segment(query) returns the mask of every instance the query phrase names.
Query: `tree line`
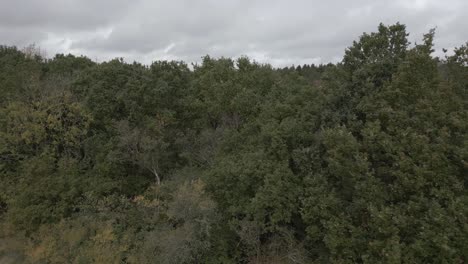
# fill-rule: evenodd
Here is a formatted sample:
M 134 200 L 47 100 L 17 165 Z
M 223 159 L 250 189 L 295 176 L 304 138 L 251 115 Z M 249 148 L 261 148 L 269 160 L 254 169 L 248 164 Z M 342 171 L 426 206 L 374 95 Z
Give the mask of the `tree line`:
M 442 58 L 432 56 L 434 30 L 424 35 L 420 43 L 409 43 L 405 25 L 380 25 L 376 32 L 363 34 L 347 48 L 341 63 L 278 68 L 242 57 L 238 59 L 203 57 L 203 61 L 190 67 L 182 61 L 156 61 L 149 65 L 127 62 L 119 58 L 99 64 L 83 56 L 59 54 L 49 60 L 33 50 L 0 45 L 0 263 L 465 263 L 468 259 L 468 110 L 468 42 Z

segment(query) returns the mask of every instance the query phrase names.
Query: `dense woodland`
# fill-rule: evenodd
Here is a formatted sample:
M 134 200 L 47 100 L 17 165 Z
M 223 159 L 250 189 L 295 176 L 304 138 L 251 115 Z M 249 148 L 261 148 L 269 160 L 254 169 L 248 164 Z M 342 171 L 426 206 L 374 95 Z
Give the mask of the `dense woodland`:
M 381 24 L 376 32 L 362 35 L 347 48 L 341 63 L 278 68 L 254 62 L 244 56 L 238 59 L 204 57 L 201 63 L 190 65 L 177 61 L 156 61 L 150 65 L 128 63 L 121 59 L 98 63 L 86 57 L 59 54 L 52 58 L 42 57 L 33 50 L 0 45 L 0 263 L 468 263 L 468 42 L 442 58 L 433 57 L 433 30 L 424 35 L 418 43 L 409 43 L 405 26 L 400 24 L 387 26 Z

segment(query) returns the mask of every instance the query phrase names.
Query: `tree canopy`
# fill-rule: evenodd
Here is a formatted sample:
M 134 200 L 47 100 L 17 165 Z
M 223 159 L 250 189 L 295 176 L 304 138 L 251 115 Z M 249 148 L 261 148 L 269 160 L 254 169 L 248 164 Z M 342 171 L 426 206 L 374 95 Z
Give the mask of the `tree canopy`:
M 237 59 L 205 57 L 192 67 L 181 61 L 155 61 L 150 66 L 118 59 L 97 63 L 85 57 L 60 54 L 46 59 L 31 50 L 19 50 L 15 47 L 0 46 L 0 238 L 0 263 L 465 263 L 468 259 L 468 96 L 468 42 L 443 58 L 433 56 L 434 30 L 429 31 L 418 44 L 410 44 L 405 24 L 379 25 L 376 32 L 363 34 L 346 49 L 342 61 L 337 64 L 292 66 L 280 69 L 242 57 Z

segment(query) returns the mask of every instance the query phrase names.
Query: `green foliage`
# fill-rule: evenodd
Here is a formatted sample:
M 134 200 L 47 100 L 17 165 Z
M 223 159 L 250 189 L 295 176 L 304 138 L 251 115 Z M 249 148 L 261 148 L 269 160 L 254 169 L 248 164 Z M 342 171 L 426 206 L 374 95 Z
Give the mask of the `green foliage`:
M 88 58 L 60 54 L 45 60 L 33 46 L 23 51 L 0 45 L 0 263 L 465 263 L 468 258 L 467 130 L 468 44 L 455 49 L 454 54 L 441 59 L 433 57 L 434 29 L 424 35 L 421 44 L 410 45 L 405 25 L 397 24 L 388 26 L 380 24 L 376 33 L 365 33 L 346 50 L 342 62 L 328 65 L 307 65 L 278 69 L 251 61 L 245 57 L 236 59 L 206 57 L 191 69 L 183 62 L 157 61 L 148 66 L 117 59 L 97 64 Z

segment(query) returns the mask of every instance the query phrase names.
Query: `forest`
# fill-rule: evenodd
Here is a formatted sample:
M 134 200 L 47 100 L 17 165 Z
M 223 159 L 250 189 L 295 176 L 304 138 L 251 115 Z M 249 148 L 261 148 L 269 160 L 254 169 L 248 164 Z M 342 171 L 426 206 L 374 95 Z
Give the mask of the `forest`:
M 362 33 L 345 51 L 341 62 L 333 64 L 291 66 L 282 68 L 256 62 L 248 58 L 203 57 L 201 62 L 190 65 L 182 61 L 156 61 L 147 65 L 118 58 L 103 62 L 96 62 L 84 56 L 60 54 L 47 58 L 35 50 L 0 45 L 0 263 L 341 263 L 468 263 L 468 41 L 441 57 L 434 56 L 435 29 L 410 44 L 405 24 L 391 25 L 380 24 L 374 33 Z

